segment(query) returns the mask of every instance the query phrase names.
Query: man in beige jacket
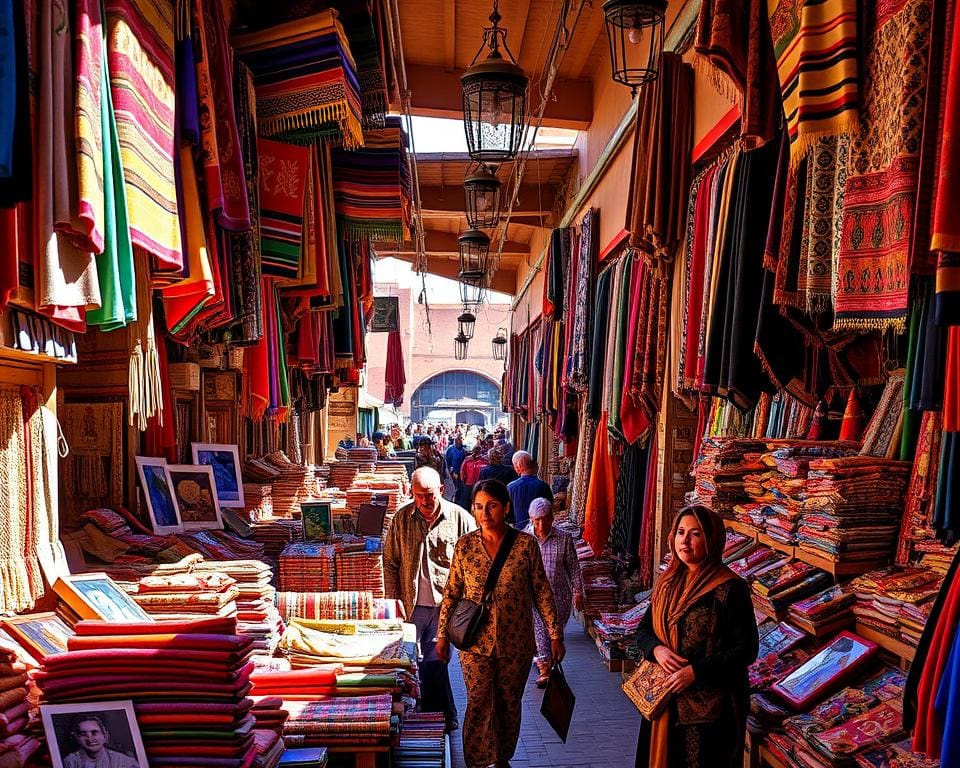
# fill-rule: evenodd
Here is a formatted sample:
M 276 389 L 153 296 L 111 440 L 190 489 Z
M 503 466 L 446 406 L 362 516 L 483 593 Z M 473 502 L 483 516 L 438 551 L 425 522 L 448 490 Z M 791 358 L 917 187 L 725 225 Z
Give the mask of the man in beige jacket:
M 398 510 L 392 521 L 385 537 L 383 563 L 385 596 L 401 601 L 406 620 L 416 625 L 421 685 L 421 710 L 426 711 L 445 712 L 448 730 L 457 729 L 457 713 L 446 664 L 437 657 L 435 647 L 440 607 L 456 542 L 462 535 L 477 529 L 477 524 L 469 512 L 442 497 L 442 484 L 440 474 L 431 467 L 423 466 L 412 474 L 413 501 Z

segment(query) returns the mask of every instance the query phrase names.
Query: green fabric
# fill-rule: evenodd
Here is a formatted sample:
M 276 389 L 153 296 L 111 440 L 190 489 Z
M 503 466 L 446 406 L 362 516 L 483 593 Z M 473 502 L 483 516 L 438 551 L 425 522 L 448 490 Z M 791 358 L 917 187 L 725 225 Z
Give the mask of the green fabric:
M 624 386 L 626 345 L 630 295 L 630 284 L 633 271 L 633 265 L 634 255 L 632 251 L 624 255 L 621 278 L 618 282 L 619 290 L 619 296 L 613 298 L 617 301 L 616 328 L 615 334 L 616 344 L 614 351 L 612 397 L 609 412 L 609 430 L 612 435 L 619 438 L 622 433 L 622 425 L 620 413 L 620 406 Z
M 919 345 L 919 337 L 923 330 L 920 320 L 924 304 L 923 297 L 915 297 L 910 309 L 908 331 L 907 335 L 908 341 L 906 368 L 906 378 L 903 390 L 903 423 L 899 451 L 899 459 L 903 461 L 913 461 L 919 435 L 920 421 L 921 414 L 910 409 L 914 384 L 920 384 L 914 381 L 914 373 L 915 361 Z
M 280 403 L 281 407 L 289 407 L 291 400 L 287 366 L 287 356 L 285 346 L 286 335 L 284 332 L 283 322 L 279 299 L 276 286 L 273 287 L 275 297 L 274 304 L 276 311 L 277 337 L 277 345 L 279 361 L 279 381 Z

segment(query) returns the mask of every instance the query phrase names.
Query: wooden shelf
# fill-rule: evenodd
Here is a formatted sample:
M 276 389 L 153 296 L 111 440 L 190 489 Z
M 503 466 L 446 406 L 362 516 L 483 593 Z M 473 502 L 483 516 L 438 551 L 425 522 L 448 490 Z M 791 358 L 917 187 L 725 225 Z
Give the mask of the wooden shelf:
M 796 559 L 821 569 L 833 575 L 835 579 L 860 575 L 869 571 L 877 569 L 889 564 L 889 558 L 878 560 L 837 562 L 808 551 L 798 546 L 794 548 Z
M 899 640 L 890 637 L 857 621 L 855 627 L 855 632 L 862 637 L 875 643 L 883 649 L 908 662 L 912 662 L 915 656 L 916 649 L 912 646 Z
M 785 544 L 775 539 L 764 533 L 758 533 L 757 538 L 758 542 L 763 545 L 796 559 L 802 559 L 798 553 L 798 548 L 793 545 Z
M 724 521 L 725 527 L 731 530 L 746 536 L 755 540 L 758 538 L 758 530 L 753 526 L 734 520 L 728 520 L 730 519 Z

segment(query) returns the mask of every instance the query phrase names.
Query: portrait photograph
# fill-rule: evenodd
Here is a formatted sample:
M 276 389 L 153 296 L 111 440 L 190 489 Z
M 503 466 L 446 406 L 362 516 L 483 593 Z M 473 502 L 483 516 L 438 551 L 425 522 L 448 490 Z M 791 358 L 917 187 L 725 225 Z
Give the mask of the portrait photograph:
M 0 625 L 15 643 L 20 646 L 34 659 L 41 660 L 50 655 L 66 652 L 68 639 L 75 633 L 56 613 L 46 612 L 12 617 L 3 619 Z
M 166 459 L 160 458 L 136 456 L 135 460 L 140 481 L 144 494 L 150 520 L 154 533 L 160 535 L 183 532 L 178 504 L 173 491 L 173 486 Z
M 104 573 L 89 573 L 66 576 L 57 579 L 53 586 L 55 592 L 80 618 L 120 623 L 127 622 L 150 622 L 155 620 L 139 606 L 120 586 Z
M 796 708 L 803 709 L 810 703 L 837 688 L 857 669 L 870 659 L 877 650 L 877 645 L 850 632 L 843 632 L 827 645 L 772 686 L 774 691 Z
M 202 443 L 191 443 L 193 464 L 210 466 L 213 471 L 217 500 L 220 507 L 233 508 L 244 508 L 243 484 L 238 449 L 236 445 Z
M 145 749 L 136 719 L 132 700 L 48 705 L 40 705 L 41 718 L 54 768 L 85 768 L 90 765 L 114 768 L 148 768 Z
M 213 467 L 206 465 L 170 465 L 169 469 L 183 527 L 185 531 L 216 529 L 223 529 L 223 524 L 216 492 Z

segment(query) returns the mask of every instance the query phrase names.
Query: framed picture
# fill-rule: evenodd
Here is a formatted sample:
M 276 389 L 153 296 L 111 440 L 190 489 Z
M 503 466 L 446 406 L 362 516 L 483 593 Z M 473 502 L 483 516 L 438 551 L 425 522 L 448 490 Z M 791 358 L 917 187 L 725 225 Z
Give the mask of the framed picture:
M 301 504 L 302 525 L 304 541 L 321 541 L 326 539 L 331 533 L 333 529 L 331 507 L 330 502 L 318 501 L 308 501 Z
M 374 301 L 373 311 L 369 321 L 368 328 L 370 333 L 399 331 L 399 296 L 375 296 Z
M 784 621 L 772 627 L 768 632 L 762 634 L 760 638 L 758 659 L 762 659 L 771 654 L 782 654 L 799 644 L 805 637 L 804 633 Z
M 181 532 L 183 531 L 179 508 L 174 494 L 172 481 L 166 459 L 149 457 L 137 456 L 135 461 L 140 482 L 145 496 L 147 508 L 153 530 L 158 535 Z
M 239 508 L 244 508 L 244 495 L 238 447 L 234 445 L 203 443 L 191 443 L 192 456 L 194 464 L 199 465 L 210 466 L 213 470 L 217 501 L 220 507 Z
M 877 651 L 877 645 L 850 632 L 842 632 L 831 642 L 775 683 L 771 689 L 797 710 L 806 709 L 816 700 L 840 687 L 847 678 L 871 659 Z
M 100 620 L 111 622 L 150 622 L 155 620 L 147 613 L 105 573 L 100 572 L 65 576 L 57 579 L 53 586 L 54 591 L 81 619 Z
M 22 647 L 33 659 L 42 660 L 51 655 L 66 652 L 68 639 L 75 633 L 56 613 L 47 612 L 4 618 L 0 625 L 15 644 Z
M 183 465 L 169 465 L 169 470 L 184 529 L 188 531 L 194 530 L 223 529 L 223 524 L 217 499 L 213 468 L 208 465 Z
M 135 715 L 132 700 L 40 705 L 40 714 L 54 768 L 75 768 L 88 765 L 108 765 L 112 768 L 148 768 L 146 753 Z

